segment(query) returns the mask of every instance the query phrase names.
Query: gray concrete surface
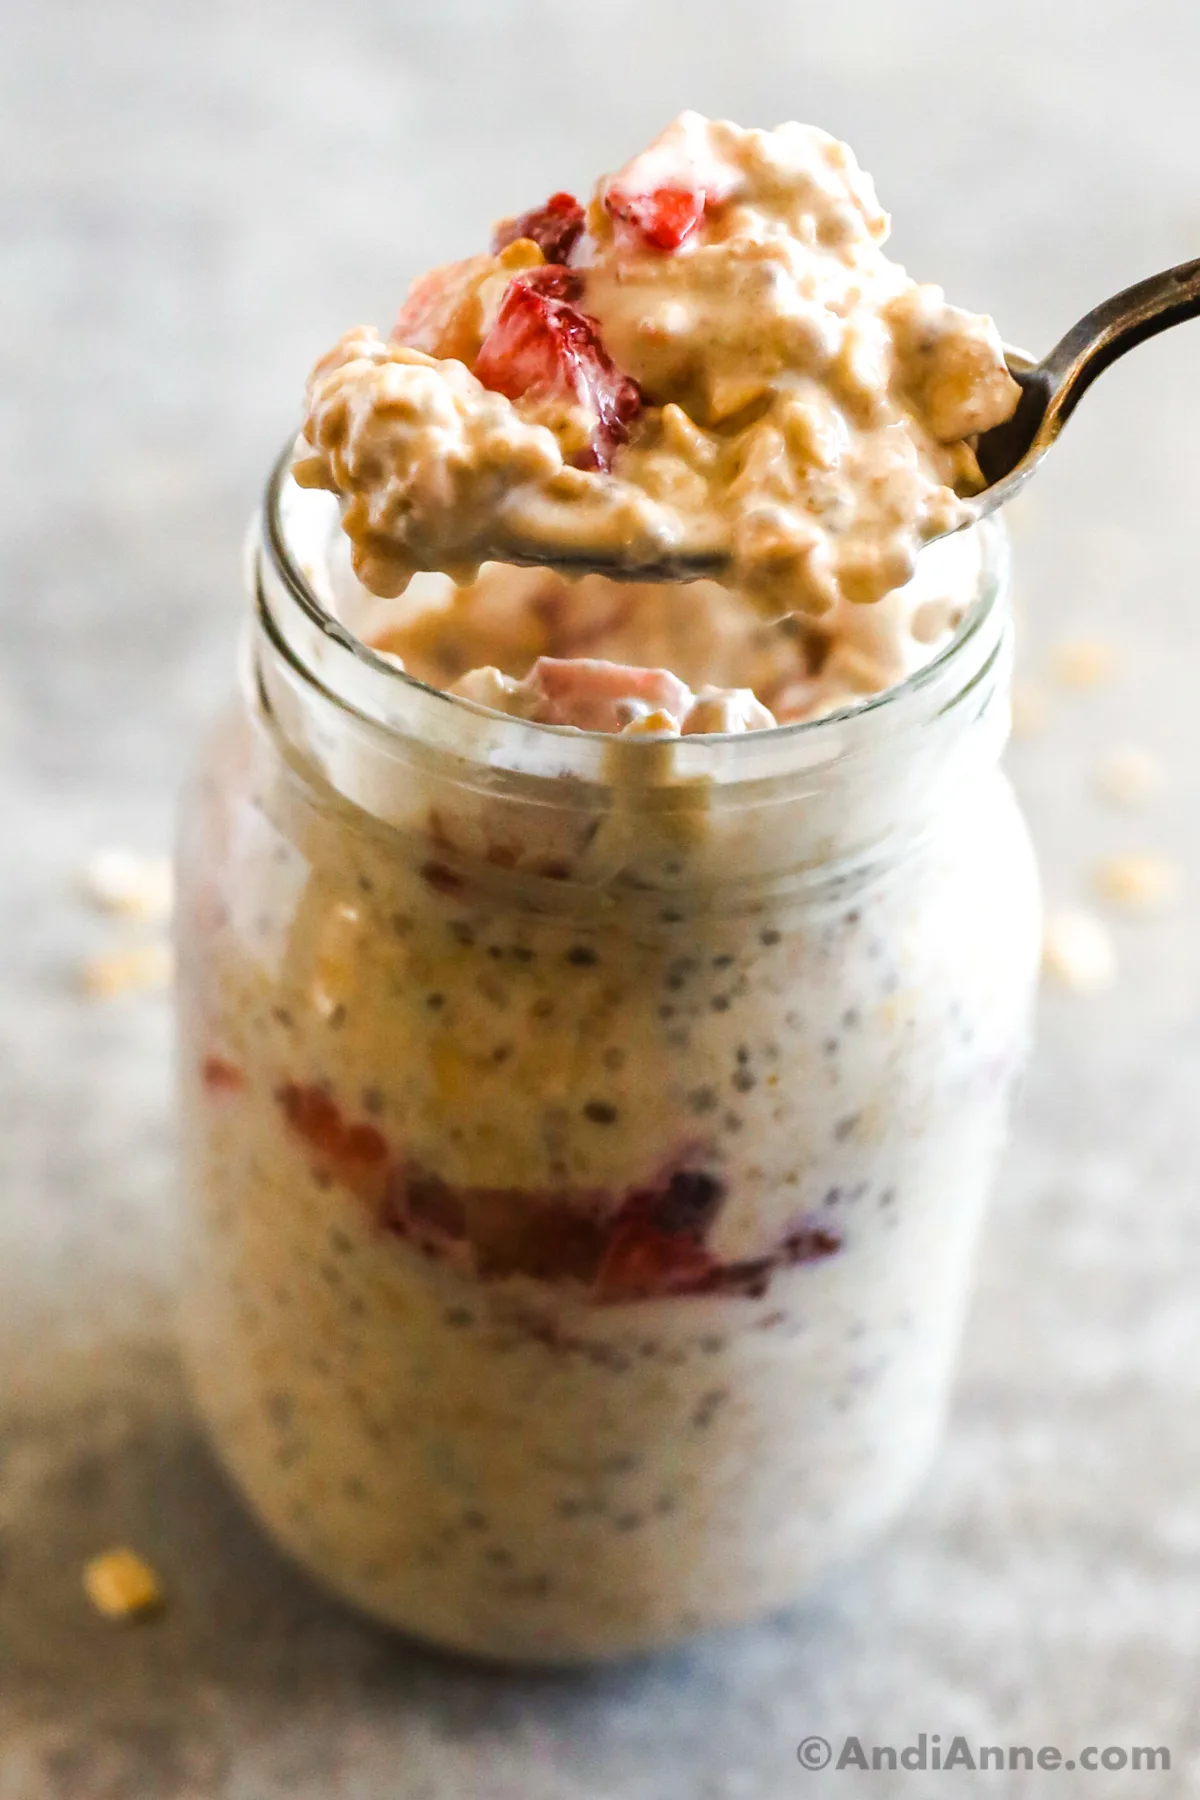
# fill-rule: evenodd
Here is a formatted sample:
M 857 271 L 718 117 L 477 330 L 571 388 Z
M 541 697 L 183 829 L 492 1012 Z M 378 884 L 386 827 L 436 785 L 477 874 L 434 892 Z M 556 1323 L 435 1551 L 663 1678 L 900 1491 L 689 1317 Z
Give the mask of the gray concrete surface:
M 1200 941 L 1190 922 L 1200 879 L 1200 611 L 1194 549 L 1200 422 L 1200 327 L 1174 334 L 1104 377 L 1017 523 L 1026 666 L 1035 673 L 1057 638 L 1084 629 L 1120 643 L 1122 677 L 1092 696 L 1055 691 L 1047 729 L 1013 756 L 1056 898 L 1086 893 L 1089 865 L 1108 849 L 1155 847 L 1183 865 L 1185 902 L 1162 921 L 1119 927 L 1122 980 L 1106 998 L 1047 996 L 1022 1118 L 987 1240 L 951 1435 L 918 1507 L 888 1546 L 798 1614 L 649 1665 L 579 1679 L 511 1678 L 446 1663 L 372 1630 L 315 1592 L 261 1541 L 209 1461 L 182 1394 L 170 1327 L 176 1234 L 165 1005 L 157 996 L 86 1005 L 74 989 L 79 959 L 114 935 L 80 906 L 71 882 L 92 847 L 165 843 L 175 783 L 230 677 L 242 526 L 312 354 L 352 319 L 386 319 L 416 266 L 471 248 L 489 218 L 612 164 L 683 103 L 757 122 L 810 116 L 854 141 L 899 220 L 898 253 L 1036 348 L 1106 290 L 1200 251 L 1199 14 L 1169 0 L 963 7 L 957 0 L 844 0 L 837 6 L 625 3 L 212 0 L 203 9 L 128 1 L 9 0 L 0 34 L 0 414 L 6 488 L 0 516 L 0 787 L 5 825 L 0 924 L 0 1800 L 273 1800 L 279 1795 L 430 1800 L 774 1800 L 792 1793 L 1200 1794 L 1194 1671 L 1200 1635 Z M 922 1731 L 1002 1743 L 1171 1747 L 1171 1774 L 810 1775 L 793 1754 L 805 1732 L 903 1745 Z M 162 1571 L 171 1605 L 155 1624 L 118 1632 L 90 1613 L 79 1588 L 82 1561 L 113 1540 L 136 1544 Z M 1117 739 L 1154 749 L 1171 772 L 1163 798 L 1139 817 L 1106 813 L 1088 788 L 1096 756 Z

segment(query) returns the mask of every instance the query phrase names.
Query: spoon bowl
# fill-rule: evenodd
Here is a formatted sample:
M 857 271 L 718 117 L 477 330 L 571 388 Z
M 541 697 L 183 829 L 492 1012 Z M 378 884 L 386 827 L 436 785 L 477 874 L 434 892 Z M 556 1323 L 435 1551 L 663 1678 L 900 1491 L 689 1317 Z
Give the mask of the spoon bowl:
M 1197 258 L 1133 285 L 1097 306 L 1076 323 L 1041 361 L 1006 346 L 1006 364 L 1022 392 L 1012 417 L 979 436 L 975 452 L 986 486 L 968 500 L 966 515 L 955 530 L 970 526 L 1007 503 L 1025 486 L 1060 433 L 1084 392 L 1106 367 L 1144 340 L 1200 314 L 1200 262 Z M 525 534 L 497 539 L 493 552 L 496 561 L 553 567 L 573 576 L 593 572 L 615 580 L 684 582 L 702 578 L 720 579 L 729 572 L 731 559 L 725 549 L 679 547 L 647 557 L 643 551 L 624 556 L 619 547 L 537 542 Z

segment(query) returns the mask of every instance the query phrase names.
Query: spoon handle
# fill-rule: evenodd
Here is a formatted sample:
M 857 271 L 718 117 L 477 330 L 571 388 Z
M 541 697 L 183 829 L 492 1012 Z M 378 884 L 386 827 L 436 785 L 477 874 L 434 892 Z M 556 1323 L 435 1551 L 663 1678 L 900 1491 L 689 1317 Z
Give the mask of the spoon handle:
M 1009 368 L 1023 391 L 1011 418 L 980 435 L 976 454 L 986 487 L 975 503 L 974 516 L 979 517 L 1003 504 L 1022 488 L 1046 451 L 1050 448 L 1084 392 L 1103 370 L 1141 341 L 1200 314 L 1200 262 L 1199 258 L 1143 280 L 1101 303 L 1076 323 L 1042 361 L 1034 363 L 1016 353 L 1009 354 Z
M 1043 360 L 1035 372 L 1047 377 L 1057 422 L 1061 426 L 1093 380 L 1123 354 L 1150 337 L 1200 314 L 1200 258 L 1177 266 L 1139 282 L 1101 303 L 1077 322 Z

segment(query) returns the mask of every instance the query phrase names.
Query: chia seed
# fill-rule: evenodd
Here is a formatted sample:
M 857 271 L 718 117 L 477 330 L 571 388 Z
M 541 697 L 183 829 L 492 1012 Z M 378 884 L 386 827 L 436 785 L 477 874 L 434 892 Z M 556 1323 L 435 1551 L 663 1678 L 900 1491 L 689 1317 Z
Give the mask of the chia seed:
M 705 1430 L 710 1426 L 717 1413 L 729 1398 L 725 1389 L 716 1389 L 704 1394 L 692 1413 L 691 1424 L 694 1429 Z

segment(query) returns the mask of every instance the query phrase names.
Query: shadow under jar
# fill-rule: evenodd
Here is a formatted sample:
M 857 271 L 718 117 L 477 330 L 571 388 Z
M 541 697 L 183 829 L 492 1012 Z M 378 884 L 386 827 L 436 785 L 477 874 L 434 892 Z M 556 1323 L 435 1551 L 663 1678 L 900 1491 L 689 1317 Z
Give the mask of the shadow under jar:
M 193 1388 L 220 1455 L 271 1534 L 323 1581 L 378 1618 L 449 1647 L 506 1660 L 575 1661 L 646 1649 L 786 1604 L 884 1528 L 908 1499 L 935 1445 L 955 1356 L 975 1237 L 1026 1041 L 1038 945 L 1038 886 L 1027 835 L 997 761 L 1006 730 L 1009 641 L 1003 540 L 995 524 L 979 528 L 978 584 L 956 641 L 921 673 L 850 714 L 731 738 L 613 739 L 505 719 L 421 686 L 347 637 L 320 600 L 335 523 L 325 496 L 299 493 L 280 467 L 250 553 L 254 595 L 240 707 L 212 738 L 182 822 L 179 923 L 181 1059 L 190 1222 L 184 1329 Z

